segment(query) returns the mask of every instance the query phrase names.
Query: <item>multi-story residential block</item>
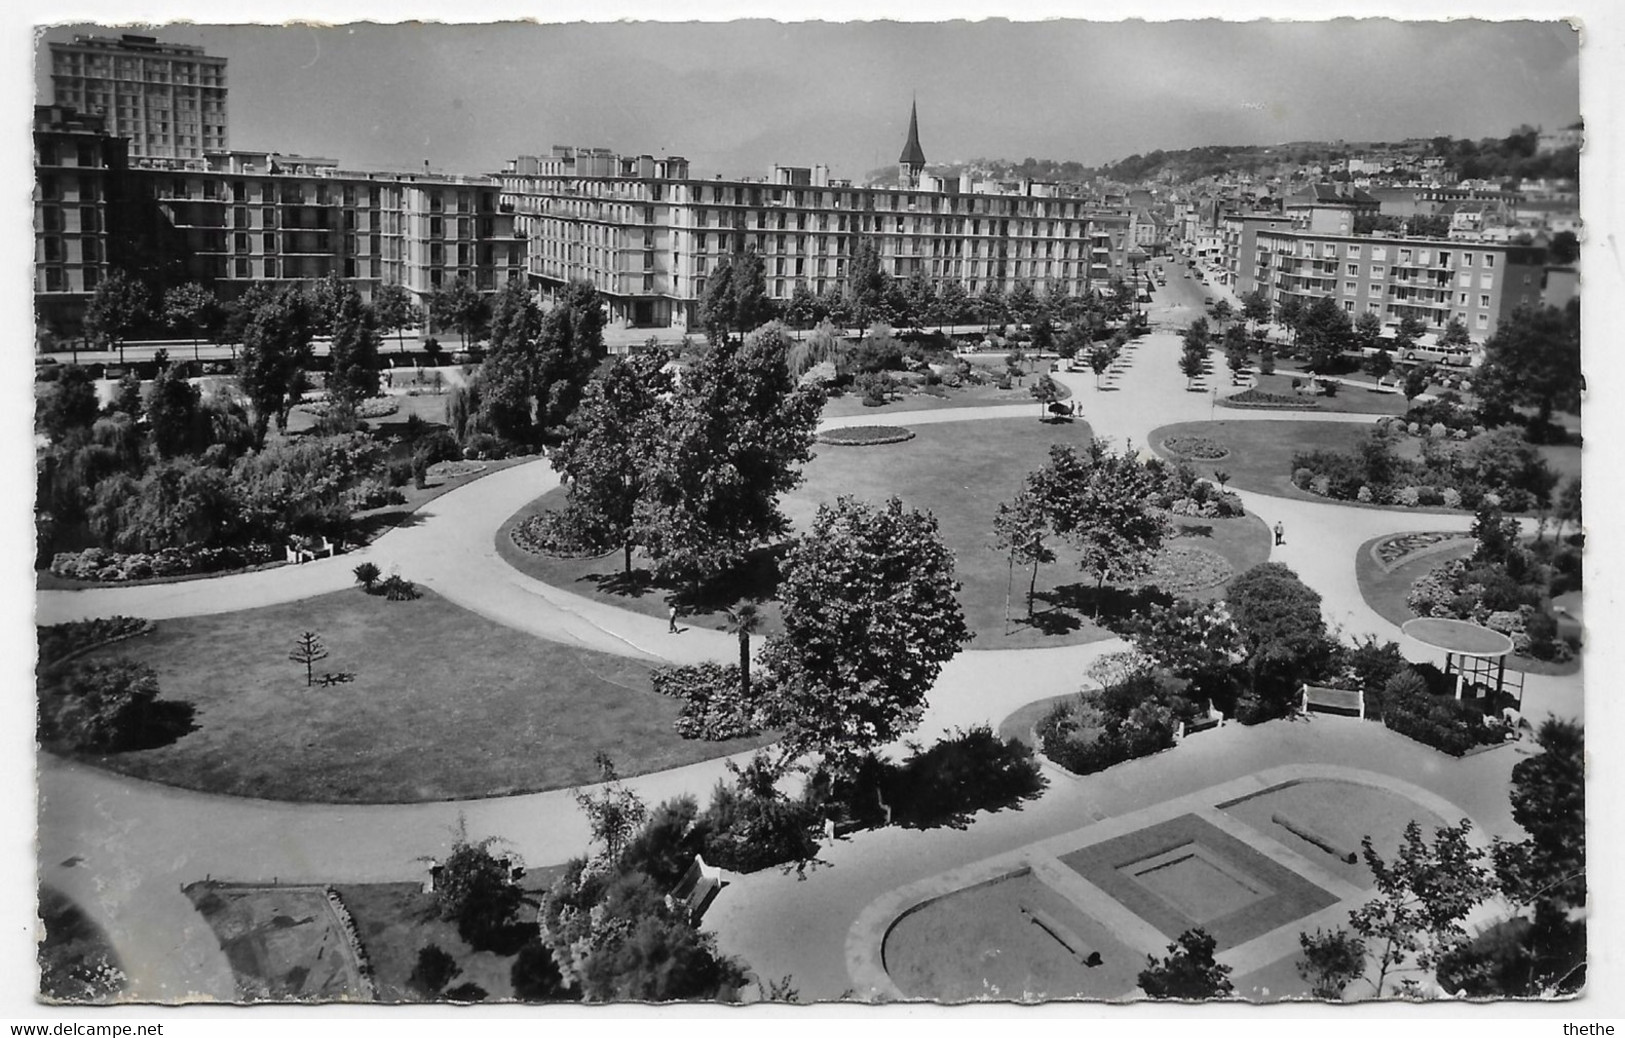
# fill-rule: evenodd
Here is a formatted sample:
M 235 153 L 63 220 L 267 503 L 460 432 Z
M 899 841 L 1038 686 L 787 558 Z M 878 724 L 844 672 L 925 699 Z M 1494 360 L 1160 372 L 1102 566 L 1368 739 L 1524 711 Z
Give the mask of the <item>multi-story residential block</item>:
M 499 175 L 503 201 L 514 206 L 520 230 L 528 237 L 530 279 L 546 294 L 577 278 L 592 282 L 609 302 L 613 319 L 636 327 L 698 326 L 698 304 L 711 271 L 737 254 L 753 249 L 764 261 L 769 295 L 786 301 L 800 282 L 815 294 L 843 288 L 861 241 L 873 242 L 884 271 L 900 279 L 919 273 L 938 283 L 956 279 L 972 296 L 992 287 L 1005 292 L 1024 280 L 1041 292 L 1080 294 L 1126 272 L 1129 217 L 1100 212 L 1082 198 L 1062 197 L 1048 186 L 1029 181 L 1009 193 L 964 177 L 945 179 L 927 174 L 914 113 L 901 161 L 898 187 L 861 187 L 830 178 L 825 167 L 775 167 L 770 177 L 757 180 L 692 179 L 683 158 L 621 157 L 597 150 L 555 147 L 549 157 L 519 156 Z
M 207 55 L 201 47 L 164 43 L 150 36 L 126 34 L 118 38 L 77 35 L 71 43 L 49 43 L 54 103 L 104 118 L 109 134 L 129 139 L 131 159 L 137 163 L 147 158 L 200 158 L 207 152 L 228 148 L 226 58 Z
M 157 290 L 189 281 L 201 282 L 226 300 L 238 297 L 253 284 L 296 285 L 336 274 L 369 298 L 384 283 L 404 284 L 421 301 L 461 277 L 486 293 L 525 273 L 526 248 L 492 178 L 341 170 L 333 160 L 255 152 L 218 152 L 202 160 L 152 161 L 140 168 L 123 163 L 124 142 L 101 131 L 96 123 L 56 109 L 41 109 L 42 129 L 36 129 L 36 304 L 42 319 L 67 330 L 77 326 L 90 296 L 111 267 L 127 271 Z
M 1355 219 L 1363 215 L 1377 215 L 1379 208 L 1379 201 L 1363 190 L 1341 183 L 1314 183 L 1287 199 L 1284 206 L 1285 212 L 1300 228 L 1319 233 L 1349 234 L 1354 232 Z
M 1239 295 L 1252 289 L 1242 289 L 1241 257 L 1255 255 L 1257 233 L 1262 230 L 1275 231 L 1290 230 L 1294 224 L 1292 220 L 1278 213 L 1230 213 L 1222 217 L 1220 249 L 1217 260 L 1220 270 L 1216 279 L 1218 283 L 1234 290 Z
M 1371 311 L 1390 323 L 1412 316 L 1436 331 L 1453 319 L 1461 321 L 1475 340 L 1492 336 L 1500 321 L 1519 305 L 1538 305 L 1547 301 L 1546 252 L 1542 247 L 1479 243 L 1470 244 L 1423 238 L 1391 238 L 1259 229 L 1251 252 L 1239 256 L 1239 292 L 1262 288 L 1274 304 L 1293 297 L 1306 304 L 1320 298 L 1334 298 L 1352 316 Z
M 35 107 L 34 143 L 35 153 L 34 224 L 35 263 L 34 290 L 42 304 L 39 315 L 41 325 L 63 334 L 80 324 L 85 303 L 107 274 L 111 236 L 108 201 L 122 187 L 128 142 L 108 135 L 101 117 L 83 115 L 56 105 Z

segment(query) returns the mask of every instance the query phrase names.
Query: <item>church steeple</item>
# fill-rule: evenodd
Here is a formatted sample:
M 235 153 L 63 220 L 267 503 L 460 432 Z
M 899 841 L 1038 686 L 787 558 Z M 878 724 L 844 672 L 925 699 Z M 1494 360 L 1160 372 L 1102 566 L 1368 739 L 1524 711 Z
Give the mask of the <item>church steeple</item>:
M 905 187 L 916 187 L 925 168 L 926 160 L 918 138 L 917 103 L 911 101 L 911 112 L 907 139 L 899 159 L 900 180 Z

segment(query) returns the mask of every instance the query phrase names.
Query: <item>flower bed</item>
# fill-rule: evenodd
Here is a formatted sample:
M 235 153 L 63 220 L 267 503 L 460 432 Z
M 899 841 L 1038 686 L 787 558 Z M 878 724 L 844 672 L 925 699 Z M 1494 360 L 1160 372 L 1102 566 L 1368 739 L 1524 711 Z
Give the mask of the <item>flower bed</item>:
M 1401 534 L 1380 540 L 1373 544 L 1370 549 L 1373 560 L 1386 572 L 1390 572 L 1416 558 L 1450 548 L 1471 537 L 1463 533 L 1438 531 Z
M 587 559 L 603 557 L 615 550 L 593 540 L 581 537 L 576 528 L 560 521 L 561 512 L 549 511 L 528 518 L 513 527 L 510 536 L 516 546 L 529 553 L 564 559 Z
M 395 414 L 399 409 L 399 401 L 391 397 L 379 397 L 365 400 L 354 406 L 355 417 L 359 419 L 374 419 Z M 317 417 L 324 417 L 330 413 L 335 402 L 331 400 L 300 404 L 300 409 Z
M 1220 403 L 1228 406 L 1262 408 L 1308 409 L 1315 409 L 1319 407 L 1318 401 L 1289 395 L 1272 393 L 1254 388 L 1250 388 L 1240 393 L 1227 397 L 1221 398 Z
M 39 663 L 43 667 L 62 663 L 101 647 L 145 634 L 153 630 L 153 623 L 149 619 L 124 616 L 113 616 L 38 627 Z
M 121 553 L 99 548 L 89 548 L 79 552 L 60 552 L 51 559 L 50 571 L 57 576 L 69 579 L 98 582 L 119 582 L 236 569 L 275 561 L 282 556 L 274 546 L 262 544 L 251 544 L 246 546 L 213 548 L 194 546 L 167 548 L 151 553 Z
M 1209 438 L 1190 436 L 1174 436 L 1163 440 L 1163 447 L 1171 453 L 1194 460 L 1215 460 L 1226 457 L 1230 454 L 1229 449 Z
M 1140 581 L 1142 586 L 1154 586 L 1172 595 L 1185 595 L 1219 586 L 1232 577 L 1235 569 L 1223 556 L 1209 549 L 1188 545 L 1173 545 L 1163 549 L 1154 560 L 1151 572 Z
M 442 461 L 430 466 L 427 471 L 430 476 L 448 479 L 457 478 L 481 472 L 488 467 L 486 463 L 478 461 L 460 460 L 462 461 Z
M 760 732 L 764 725 L 754 706 L 740 698 L 739 665 L 705 662 L 701 664 L 658 668 L 651 672 L 651 685 L 656 693 L 679 699 L 684 703 L 681 715 L 674 721 L 674 729 L 682 738 L 720 741 L 751 736 Z M 758 702 L 766 698 L 758 695 L 752 698 Z
M 871 446 L 904 442 L 914 437 L 915 433 L 910 429 L 899 426 L 857 426 L 846 428 L 836 429 L 818 433 L 816 437 L 817 442 L 837 446 Z

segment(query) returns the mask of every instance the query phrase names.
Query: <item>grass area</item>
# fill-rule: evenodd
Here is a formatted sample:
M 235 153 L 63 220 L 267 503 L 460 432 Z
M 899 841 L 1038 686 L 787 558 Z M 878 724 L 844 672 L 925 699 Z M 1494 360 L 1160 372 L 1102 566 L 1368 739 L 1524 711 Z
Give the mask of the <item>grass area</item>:
M 1078 691 L 1037 700 L 1021 707 L 1000 722 L 997 731 L 1000 738 L 1017 740 L 1035 750 L 1039 750 L 1034 731 L 1038 724 L 1045 719 L 1056 706 L 1063 703 L 1071 704 L 1078 702 Z
M 44 930 L 37 949 L 41 996 L 62 1002 L 80 1004 L 113 1001 L 125 987 L 126 979 L 119 960 L 105 932 L 86 915 L 82 909 L 63 893 L 48 885 L 40 885 L 37 911 Z
M 824 418 L 832 418 L 909 411 L 924 411 L 1017 404 L 1031 404 L 1036 419 L 1041 407 L 1028 390 L 1038 374 L 1029 374 L 1018 384 L 1007 390 L 1001 390 L 995 384 L 965 386 L 957 389 L 941 386 L 932 388 L 944 395 L 923 391 L 923 387 L 878 407 L 864 406 L 860 393 L 848 392 L 827 401 L 822 413 Z M 1068 390 L 1057 382 L 1062 400 L 1069 396 Z M 1001 372 L 1003 365 L 1002 356 L 998 362 Z M 1039 373 L 1047 372 L 1047 364 Z
M 511 976 L 515 955 L 473 950 L 459 934 L 456 923 L 440 919 L 434 893 L 424 893 L 418 883 L 380 883 L 335 887 L 354 920 L 357 934 L 372 967 L 376 998 L 385 1003 L 430 1001 L 408 984 L 420 951 L 431 943 L 452 956 L 460 970 L 448 986 L 455 987 L 469 982 L 486 990 L 488 1002 L 514 999 Z
M 538 639 L 484 619 L 427 591 L 417 601 L 395 602 L 349 590 L 293 603 L 238 612 L 156 622 L 154 633 L 86 655 L 86 661 L 128 656 L 155 668 L 164 699 L 193 704 L 196 729 L 163 747 L 86 758 L 110 770 L 185 788 L 281 800 L 352 803 L 429 801 L 500 795 L 559 788 L 596 780 L 595 751 L 609 750 L 626 774 L 654 772 L 739 751 L 766 739 L 712 743 L 683 740 L 671 729 L 680 704 L 652 693 L 644 663 Z M 315 671 L 353 675 L 353 680 L 330 687 L 306 687 L 304 668 L 287 659 L 295 638 L 306 630 L 319 633 L 329 653 Z
M 1014 496 L 1027 472 L 1045 464 L 1052 442 L 1082 447 L 1092 435 L 1087 423 L 1043 424 L 1035 419 L 1009 419 L 919 426 L 911 441 L 859 448 L 823 446 L 805 470 L 806 482 L 783 500 L 783 509 L 797 529 L 808 528 L 819 505 L 846 493 L 876 503 L 896 494 L 907 506 L 933 512 L 946 545 L 954 552 L 967 623 L 977 636 L 970 649 L 1017 648 L 1083 643 L 1113 636 L 1093 619 L 1096 594 L 1093 581 L 1078 570 L 1076 552 L 1057 544 L 1058 561 L 1039 569 L 1034 621 L 1026 621 L 1024 573 L 1011 574 L 1004 556 L 990 548 L 992 519 L 998 504 Z M 666 616 L 668 591 L 653 584 L 636 554 L 632 579 L 625 578 L 620 552 L 594 560 L 551 559 L 527 553 L 512 544 L 511 527 L 530 515 L 563 505 L 562 489 L 539 498 L 509 520 L 497 534 L 497 549 L 503 558 L 536 579 L 652 616 Z M 1250 516 L 1224 520 L 1194 520 L 1176 516 L 1174 544 L 1203 548 L 1222 556 L 1236 574 L 1268 558 L 1270 539 L 1263 523 Z M 720 628 L 726 619 L 715 607 L 733 601 L 726 593 L 685 601 L 687 623 Z M 1146 592 L 1108 589 L 1102 597 L 1102 620 L 1146 602 Z M 743 583 L 770 597 L 774 583 L 773 558 L 764 556 Z M 764 607 L 764 634 L 780 630 L 778 606 L 770 600 Z M 1192 593 L 1198 599 L 1222 593 L 1223 583 Z M 1011 623 L 1005 623 L 1006 592 L 1010 595 Z
M 1391 534 L 1362 543 L 1356 554 L 1356 574 L 1360 591 L 1367 605 L 1389 622 L 1399 625 L 1417 616 L 1406 603 L 1408 591 L 1416 580 L 1446 563 L 1472 555 L 1477 541 L 1463 540 L 1460 544 L 1406 560 L 1391 571 L 1385 571 L 1372 556 L 1371 547 Z M 1507 668 L 1533 674 L 1562 675 L 1578 672 L 1581 665 L 1581 656 L 1562 662 L 1545 661 L 1515 654 L 1507 657 Z

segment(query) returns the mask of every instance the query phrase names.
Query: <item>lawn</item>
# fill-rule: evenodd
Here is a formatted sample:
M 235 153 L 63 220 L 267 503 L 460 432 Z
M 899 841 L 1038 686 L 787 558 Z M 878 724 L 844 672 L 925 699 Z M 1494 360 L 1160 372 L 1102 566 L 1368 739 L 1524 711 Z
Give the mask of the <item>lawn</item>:
M 1163 447 L 1164 441 L 1175 436 L 1206 437 L 1229 449 L 1230 454 L 1216 462 L 1195 464 L 1199 474 L 1211 475 L 1210 469 L 1219 468 L 1229 473 L 1229 487 L 1299 500 L 1327 501 L 1291 484 L 1291 461 L 1296 452 L 1319 449 L 1353 451 L 1371 428 L 1363 423 L 1300 421 L 1254 421 L 1229 419 L 1225 420 L 1179 423 L 1157 428 L 1149 435 L 1150 443 L 1162 457 L 1175 457 Z M 1397 446 L 1401 457 L 1416 457 L 1420 452 L 1415 440 L 1404 440 Z M 1339 500 L 1338 504 L 1360 507 L 1383 507 Z M 1423 513 L 1428 509 L 1409 509 Z
M 419 883 L 382 883 L 335 887 L 354 920 L 356 933 L 372 967 L 377 1002 L 419 1002 L 429 1000 L 408 984 L 420 951 L 431 943 L 452 956 L 460 970 L 448 986 L 453 988 L 466 983 L 475 983 L 487 992 L 487 1001 L 513 1000 L 511 973 L 515 955 L 473 950 L 459 934 L 456 923 L 440 919 L 434 893 L 424 893 Z M 535 911 L 522 909 L 522 917 Z
M 832 418 L 887 413 L 1020 404 L 1031 404 L 1036 420 L 1041 408 L 1029 390 L 1038 374 L 1029 374 L 1023 378 L 1022 383 L 1007 390 L 999 389 L 996 384 L 971 385 L 956 389 L 939 386 L 928 392 L 922 387 L 884 405 L 876 407 L 865 406 L 861 393 L 848 392 L 829 398 L 823 410 L 823 417 Z M 1071 394 L 1057 381 L 1061 399 L 1065 399 Z M 1003 361 L 1000 357 L 998 369 L 1002 372 Z M 1048 371 L 1046 362 L 1039 374 Z
M 991 522 L 999 503 L 1013 498 L 1027 472 L 1045 464 L 1052 442 L 1084 447 L 1092 436 L 1087 423 L 1039 423 L 1035 418 L 922 425 L 913 439 L 900 443 L 861 447 L 818 446 L 816 458 L 805 468 L 806 482 L 782 501 L 783 510 L 798 529 L 808 528 L 819 505 L 846 493 L 876 503 L 896 494 L 907 506 L 933 512 L 944 540 L 956 557 L 956 574 L 963 585 L 960 600 L 975 637 L 971 649 L 1016 648 L 1083 643 L 1113 636 L 1090 619 L 1094 611 L 1094 581 L 1079 571 L 1075 553 L 1057 544 L 1058 561 L 1039 570 L 1035 622 L 1025 622 L 1024 573 L 1011 574 L 1004 556 L 990 548 Z M 563 492 L 556 490 L 531 503 L 498 532 L 497 547 L 502 557 L 537 579 L 650 615 L 664 617 L 667 607 L 666 591 L 652 585 L 634 555 L 634 579 L 623 578 L 619 552 L 596 560 L 554 560 L 524 552 L 513 545 L 508 531 L 526 516 L 563 504 Z M 1268 558 L 1269 538 L 1262 522 L 1251 516 L 1228 520 L 1176 520 L 1176 545 L 1216 552 L 1236 574 Z M 685 603 L 687 622 L 721 628 L 726 618 L 712 607 L 732 601 L 725 593 Z M 1144 602 L 1144 592 L 1107 590 L 1102 599 L 1107 617 Z M 759 594 L 772 595 L 772 560 L 766 557 L 747 581 Z M 777 605 L 768 602 L 763 634 L 779 629 Z M 1218 593 L 1222 583 L 1192 593 L 1195 598 Z M 1011 624 L 1005 625 L 1006 593 L 1010 595 Z
M 1386 536 L 1363 543 L 1357 551 L 1356 573 L 1360 591 L 1367 605 L 1388 621 L 1399 626 L 1416 616 L 1406 603 L 1408 591 L 1415 581 L 1440 566 L 1472 554 L 1477 541 L 1465 539 L 1448 547 L 1404 560 L 1391 571 L 1386 571 L 1373 557 L 1371 548 Z M 1575 673 L 1581 666 L 1581 657 L 1560 663 L 1511 654 L 1507 659 L 1508 669 L 1536 674 L 1557 675 Z
M 626 774 L 660 771 L 741 750 L 765 739 L 713 743 L 680 739 L 672 729 L 679 703 L 650 692 L 647 666 L 639 662 L 535 638 L 479 617 L 427 591 L 416 601 L 390 602 L 355 589 L 272 607 L 158 622 L 151 634 L 86 654 L 86 661 L 128 656 L 155 668 L 164 699 L 192 703 L 195 729 L 164 747 L 87 758 L 93 763 L 124 774 L 213 793 L 295 801 L 359 803 L 412 802 L 482 797 L 566 787 L 599 778 L 594 752 L 609 751 Z M 353 680 L 330 687 L 306 687 L 304 668 L 288 659 L 295 638 L 304 631 L 318 632 L 330 655 L 316 664 L 316 673 L 353 674 Z
M 353 1001 L 366 996 L 362 964 L 344 933 L 342 920 L 320 886 L 265 886 L 195 883 L 183 890 L 213 931 L 230 964 L 240 1001 L 314 1002 Z

